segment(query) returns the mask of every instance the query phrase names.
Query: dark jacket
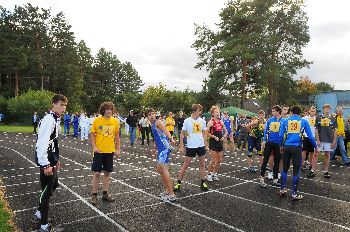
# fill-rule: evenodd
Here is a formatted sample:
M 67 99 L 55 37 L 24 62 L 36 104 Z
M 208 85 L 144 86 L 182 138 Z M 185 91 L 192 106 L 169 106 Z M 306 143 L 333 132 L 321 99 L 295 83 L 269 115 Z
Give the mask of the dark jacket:
M 129 126 L 134 127 L 136 127 L 138 122 L 138 121 L 135 115 L 133 116 L 129 115 L 126 120 L 126 122 Z

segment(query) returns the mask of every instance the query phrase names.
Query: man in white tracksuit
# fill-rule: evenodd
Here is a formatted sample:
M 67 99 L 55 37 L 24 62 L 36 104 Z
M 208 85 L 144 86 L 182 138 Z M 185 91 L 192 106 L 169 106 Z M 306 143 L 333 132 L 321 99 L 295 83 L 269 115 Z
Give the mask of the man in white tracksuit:
M 79 123 L 81 130 L 81 141 L 87 140 L 88 138 L 89 132 L 88 127 L 89 129 L 89 118 L 84 114 L 86 113 L 82 113 L 80 116 Z

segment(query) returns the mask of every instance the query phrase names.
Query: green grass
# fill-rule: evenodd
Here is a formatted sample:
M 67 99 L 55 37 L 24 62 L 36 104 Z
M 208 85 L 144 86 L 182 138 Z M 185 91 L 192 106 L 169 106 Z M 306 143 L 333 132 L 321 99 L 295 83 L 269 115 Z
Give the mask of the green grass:
M 5 201 L 4 198 L 4 189 L 2 188 L 0 188 L 0 232 L 12 232 L 16 231 L 16 229 L 12 220 L 12 214 L 8 207 L 8 205 Z M 0 184 L 2 183 L 0 179 Z
M 13 125 L 8 125 L 0 124 L 0 132 L 13 132 L 28 133 L 32 133 L 33 131 L 33 126 L 29 126 Z
M 28 126 L 18 125 L 14 125 L 0 124 L 0 132 L 7 132 L 24 133 L 32 133 L 33 131 L 33 127 L 32 125 Z M 125 135 L 125 129 L 123 125 L 121 128 L 122 130 L 122 134 L 124 138 Z M 73 129 L 71 126 L 70 131 L 71 135 L 73 133 Z M 61 132 L 63 135 L 63 124 L 61 127 Z

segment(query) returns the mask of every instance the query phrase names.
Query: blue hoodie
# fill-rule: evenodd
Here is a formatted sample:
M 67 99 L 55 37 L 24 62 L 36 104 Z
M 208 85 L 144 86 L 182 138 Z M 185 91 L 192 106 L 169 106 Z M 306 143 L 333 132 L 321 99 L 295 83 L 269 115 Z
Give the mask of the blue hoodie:
M 307 120 L 306 120 L 302 118 L 301 119 L 299 115 L 293 115 L 288 118 L 283 120 L 281 124 L 281 126 L 279 134 L 280 145 L 289 146 L 302 146 L 302 137 L 304 132 L 306 133 L 310 141 L 315 149 L 317 148 L 317 145 L 314 137 L 312 133 L 311 128 Z
M 271 117 L 266 123 L 264 132 L 264 136 L 263 140 L 264 142 L 279 143 L 279 138 L 280 124 L 281 124 L 283 120 L 282 118 L 278 119 L 275 117 Z

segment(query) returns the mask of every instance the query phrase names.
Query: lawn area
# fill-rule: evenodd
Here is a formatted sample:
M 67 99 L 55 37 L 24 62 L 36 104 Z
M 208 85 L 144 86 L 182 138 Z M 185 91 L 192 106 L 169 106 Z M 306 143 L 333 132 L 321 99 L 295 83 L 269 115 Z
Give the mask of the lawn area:
M 14 125 L 0 124 L 0 132 L 9 132 L 26 133 L 32 133 L 33 131 L 33 127 L 32 125 L 28 126 L 18 125 Z M 121 130 L 122 128 L 122 134 L 124 137 L 125 133 L 125 129 L 122 125 Z M 73 133 L 73 129 L 71 126 L 70 131 L 71 135 Z M 61 127 L 61 133 L 63 133 L 63 124 Z
M 4 199 L 4 189 L 2 188 L 0 188 L 0 232 L 9 232 L 16 231 L 15 227 L 12 220 L 12 215 L 9 209 L 8 210 L 8 206 Z M 0 180 L 0 185 L 2 185 L 1 178 Z
M 13 125 L 8 125 L 0 124 L 0 132 L 13 132 L 28 133 L 32 133 L 33 131 L 33 126 L 29 126 Z

